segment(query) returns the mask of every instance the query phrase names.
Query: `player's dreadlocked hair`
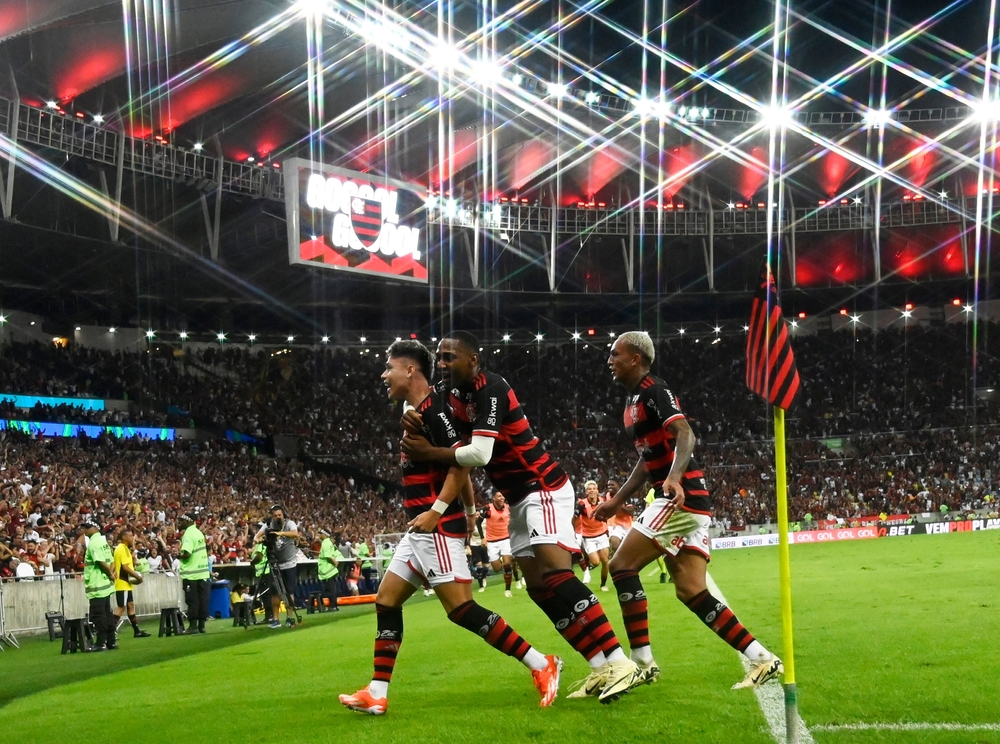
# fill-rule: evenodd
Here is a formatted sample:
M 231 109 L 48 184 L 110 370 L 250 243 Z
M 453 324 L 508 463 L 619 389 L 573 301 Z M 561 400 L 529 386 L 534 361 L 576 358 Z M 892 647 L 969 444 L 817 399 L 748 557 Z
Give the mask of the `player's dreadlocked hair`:
M 446 337 L 452 340 L 456 341 L 463 346 L 472 354 L 480 354 L 480 344 L 477 338 L 471 332 L 460 330 L 452 330 Z
M 434 363 L 434 356 L 421 342 L 414 340 L 397 340 L 388 347 L 387 353 L 390 358 L 404 358 L 415 362 L 428 382 L 433 379 Z

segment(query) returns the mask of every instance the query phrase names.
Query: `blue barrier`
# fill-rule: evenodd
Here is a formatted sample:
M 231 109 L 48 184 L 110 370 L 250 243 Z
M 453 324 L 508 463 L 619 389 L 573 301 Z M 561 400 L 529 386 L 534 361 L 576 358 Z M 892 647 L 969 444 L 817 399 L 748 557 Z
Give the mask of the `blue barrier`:
M 32 395 L 25 395 L 0 393 L 0 402 L 11 401 L 15 407 L 30 409 L 39 403 L 43 405 L 55 407 L 62 405 L 74 406 L 88 410 L 105 410 L 105 404 L 104 399 L 51 397 Z
M 66 437 L 75 438 L 83 434 L 91 438 L 96 438 L 106 433 L 118 439 L 140 437 L 168 441 L 173 441 L 176 437 L 176 430 L 171 428 L 136 427 L 120 426 L 104 426 L 88 424 L 37 422 L 0 419 L 0 431 L 9 429 L 22 432 L 30 435 L 52 437 Z

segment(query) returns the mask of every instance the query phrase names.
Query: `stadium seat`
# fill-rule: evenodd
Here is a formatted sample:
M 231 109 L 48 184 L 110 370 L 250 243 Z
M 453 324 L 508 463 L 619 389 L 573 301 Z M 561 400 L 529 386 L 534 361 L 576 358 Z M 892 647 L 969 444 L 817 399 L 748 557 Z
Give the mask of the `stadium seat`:
M 65 620 L 61 654 L 90 651 L 94 644 L 94 637 L 92 628 L 85 618 Z
M 158 637 L 176 635 L 180 635 L 184 633 L 184 623 L 179 608 L 174 607 L 161 609 Z

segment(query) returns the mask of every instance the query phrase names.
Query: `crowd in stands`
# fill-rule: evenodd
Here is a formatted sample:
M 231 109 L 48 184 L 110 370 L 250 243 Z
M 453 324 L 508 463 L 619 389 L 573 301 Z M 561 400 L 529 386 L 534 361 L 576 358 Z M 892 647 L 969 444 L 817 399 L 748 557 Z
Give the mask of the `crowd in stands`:
M 1000 466 L 1000 431 L 990 390 L 1000 376 L 1000 366 L 980 339 L 974 375 L 969 335 L 963 325 L 870 333 L 830 332 L 794 340 L 803 387 L 788 419 L 791 519 L 810 513 L 847 519 L 884 512 L 962 511 L 995 504 Z M 308 536 L 322 527 L 355 539 L 405 529 L 399 504 L 365 481 L 311 469 L 300 461 L 263 456 L 254 446 L 213 439 L 199 443 L 97 440 L 34 440 L 8 431 L 0 434 L 0 537 L 24 553 L 39 571 L 79 567 L 76 528 L 84 516 L 96 516 L 106 526 L 131 523 L 149 547 L 161 538 L 175 550 L 174 518 L 179 511 L 200 507 L 212 555 L 220 562 L 247 558 L 247 535 L 273 502 L 285 503 Z M 190 427 L 216 432 L 229 428 L 262 439 L 278 434 L 297 437 L 302 451 L 388 481 L 398 481 L 398 417 L 379 379 L 384 363 L 382 348 L 245 348 L 234 346 L 179 351 L 165 344 L 134 354 L 15 344 L 0 352 L 0 393 L 125 399 L 131 410 L 86 412 L 66 406 L 25 410 L 0 402 L 0 418 Z M 654 370 L 675 390 L 700 440 L 695 454 L 707 473 L 719 526 L 736 528 L 775 519 L 769 409 L 743 386 L 743 337 L 738 335 L 660 340 Z M 483 347 L 484 364 L 509 378 L 537 433 L 580 486 L 588 478 L 626 478 L 637 456 L 619 425 L 625 392 L 614 384 L 606 365 L 607 342 L 580 341 L 560 345 L 503 343 Z M 487 485 L 477 473 L 481 499 L 488 498 Z

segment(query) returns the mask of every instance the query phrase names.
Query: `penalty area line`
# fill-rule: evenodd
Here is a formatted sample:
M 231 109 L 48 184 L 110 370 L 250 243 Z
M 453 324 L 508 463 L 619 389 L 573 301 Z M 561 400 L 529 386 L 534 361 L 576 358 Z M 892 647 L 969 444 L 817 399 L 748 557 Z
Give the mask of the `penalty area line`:
M 786 742 L 786 718 L 785 713 L 784 690 L 782 684 L 767 683 L 753 688 L 773 739 L 780 744 Z M 801 744 L 815 744 L 813 738 L 801 717 L 797 715 L 796 718 L 799 730 L 799 740 Z M 729 603 L 711 575 L 707 572 L 706 579 L 708 590 L 728 607 Z M 745 671 L 749 671 L 752 663 L 742 653 L 736 652 L 743 664 Z
M 978 731 L 1000 731 L 1000 723 L 968 724 L 941 722 L 937 723 L 931 722 L 914 722 L 912 723 L 861 723 L 839 724 L 824 724 L 812 726 L 811 731 L 833 732 L 850 731 L 965 731 L 971 732 Z

